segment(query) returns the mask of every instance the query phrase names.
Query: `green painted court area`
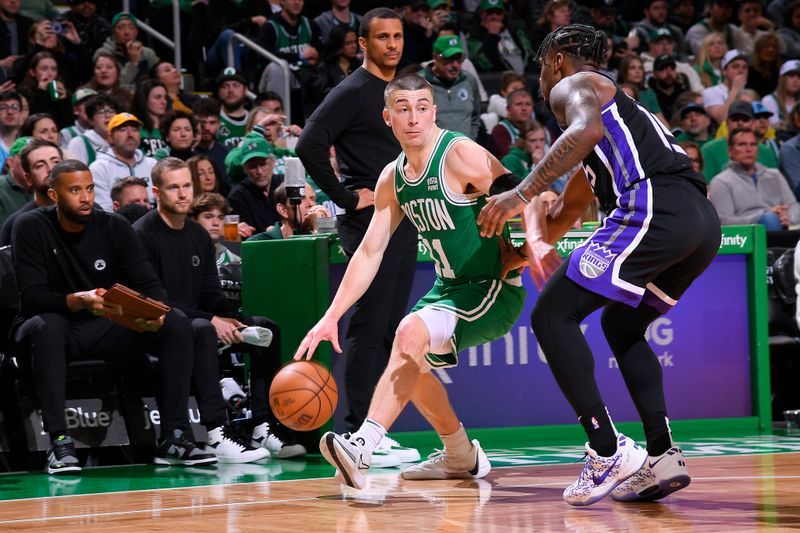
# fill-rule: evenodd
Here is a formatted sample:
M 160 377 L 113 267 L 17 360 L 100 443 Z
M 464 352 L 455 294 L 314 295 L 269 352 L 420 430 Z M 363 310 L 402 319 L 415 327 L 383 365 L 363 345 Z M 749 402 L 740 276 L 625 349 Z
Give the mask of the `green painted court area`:
M 0 500 L 61 496 L 244 483 L 263 483 L 333 477 L 334 470 L 318 454 L 298 460 L 268 460 L 262 464 L 222 464 L 210 468 L 160 467 L 148 465 L 85 468 L 81 476 L 49 476 L 43 473 L 16 473 L 0 475 Z M 563 442 L 563 432 L 558 432 L 562 442 L 555 441 L 545 428 L 514 428 L 470 431 L 471 436 L 480 440 L 495 468 L 577 463 L 584 457 L 579 433 L 570 443 Z M 677 441 L 688 458 L 701 457 L 794 453 L 800 452 L 800 432 L 781 431 L 774 435 L 749 436 L 728 434 L 717 434 L 705 437 L 695 433 Z M 439 441 L 432 432 L 392 435 L 406 445 L 418 446 L 423 454 L 431 452 Z M 620 427 L 621 430 L 644 442 L 633 428 Z M 391 472 L 397 469 L 386 469 L 381 472 Z

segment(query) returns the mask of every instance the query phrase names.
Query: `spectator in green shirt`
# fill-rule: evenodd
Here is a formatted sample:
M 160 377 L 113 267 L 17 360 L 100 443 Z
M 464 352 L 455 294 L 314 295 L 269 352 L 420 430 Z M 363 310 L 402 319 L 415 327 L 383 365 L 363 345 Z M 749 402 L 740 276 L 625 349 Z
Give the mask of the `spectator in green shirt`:
M 690 141 L 697 144 L 700 148 L 713 139 L 709 132 L 710 122 L 710 118 L 703 106 L 693 102 L 690 102 L 679 111 L 680 123 L 682 131 L 676 138 L 677 142 Z
M 728 139 L 720 138 L 706 143 L 701 150 L 704 162 L 703 174 L 708 182 L 725 169 L 729 163 Z M 752 129 L 754 124 L 753 106 L 750 102 L 736 101 L 730 106 L 727 120 L 729 131 L 743 128 Z M 768 168 L 778 168 L 778 161 L 774 154 L 766 145 L 758 144 L 757 162 Z
M 32 198 L 29 185 L 25 179 L 25 174 L 21 160 L 20 153 L 26 145 L 34 139 L 31 137 L 20 137 L 11 145 L 9 156 L 6 161 L 9 172 L 0 176 L 0 225 L 13 213 L 29 202 Z

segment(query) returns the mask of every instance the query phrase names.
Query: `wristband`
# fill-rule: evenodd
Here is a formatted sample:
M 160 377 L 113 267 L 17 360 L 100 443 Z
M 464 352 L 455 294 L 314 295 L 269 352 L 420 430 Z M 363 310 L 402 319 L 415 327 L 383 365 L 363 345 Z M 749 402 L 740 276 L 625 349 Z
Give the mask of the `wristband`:
M 523 202 L 526 205 L 532 203 L 530 202 L 532 201 L 525 197 L 525 196 L 521 191 L 518 184 L 514 189 L 514 190 L 516 194 Z

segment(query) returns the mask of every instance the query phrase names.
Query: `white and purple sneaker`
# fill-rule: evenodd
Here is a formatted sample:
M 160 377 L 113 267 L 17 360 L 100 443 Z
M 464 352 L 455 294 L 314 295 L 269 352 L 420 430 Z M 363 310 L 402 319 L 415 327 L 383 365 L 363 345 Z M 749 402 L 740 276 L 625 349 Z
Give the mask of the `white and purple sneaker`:
M 644 465 L 635 473 L 616 487 L 611 494 L 613 499 L 617 501 L 655 501 L 688 486 L 691 480 L 685 462 L 682 450 L 676 447 L 672 447 L 665 453 L 656 457 L 648 456 Z
M 626 479 L 638 471 L 646 463 L 648 453 L 631 439 L 618 433 L 617 451 L 611 457 L 601 457 L 586 443 L 587 460 L 579 478 L 564 491 L 563 496 L 564 500 L 571 505 L 578 506 L 590 505 L 600 500 Z

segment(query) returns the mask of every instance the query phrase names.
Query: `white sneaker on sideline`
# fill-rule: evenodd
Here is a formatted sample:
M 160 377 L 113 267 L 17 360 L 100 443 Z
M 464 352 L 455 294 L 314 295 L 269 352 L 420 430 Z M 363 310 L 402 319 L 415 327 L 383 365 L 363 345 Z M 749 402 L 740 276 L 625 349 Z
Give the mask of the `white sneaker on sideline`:
M 644 465 L 635 473 L 615 488 L 611 494 L 613 499 L 617 501 L 655 501 L 684 488 L 690 484 L 691 479 L 687 470 L 682 450 L 677 447 L 673 447 L 658 457 L 648 456 Z
M 254 427 L 251 439 L 251 445 L 256 448 L 262 447 L 268 450 L 270 457 L 284 459 L 306 455 L 307 451 L 303 445 L 296 442 L 295 435 L 290 429 L 283 426 L 276 422 L 265 422 Z
M 416 465 L 410 466 L 402 471 L 402 478 L 409 480 L 452 479 L 468 479 L 485 477 L 491 470 L 491 465 L 478 440 L 472 439 L 473 451 L 460 457 L 447 454 L 447 450 L 437 450 L 429 455 L 428 459 Z
M 248 443 L 241 437 L 233 432 L 229 426 L 220 426 L 208 431 L 208 436 L 205 451 L 215 454 L 219 462 L 236 463 L 248 463 L 257 461 L 269 457 L 269 451 L 264 448 L 255 448 Z
M 397 456 L 401 463 L 409 463 L 418 462 L 421 458 L 419 451 L 413 448 L 400 445 L 397 441 L 393 439 L 386 434 L 381 440 L 376 448 L 376 451 L 384 451 Z M 377 466 L 374 461 L 373 462 L 373 466 Z
M 564 500 L 571 505 L 578 506 L 590 505 L 600 500 L 626 479 L 640 469 L 647 459 L 647 452 L 631 439 L 618 433 L 617 442 L 617 450 L 611 457 L 601 457 L 587 443 L 585 444 L 587 459 L 581 474 L 575 482 L 565 489 L 563 496 Z

